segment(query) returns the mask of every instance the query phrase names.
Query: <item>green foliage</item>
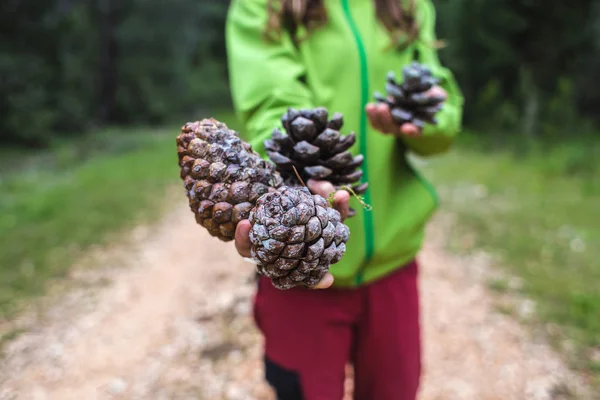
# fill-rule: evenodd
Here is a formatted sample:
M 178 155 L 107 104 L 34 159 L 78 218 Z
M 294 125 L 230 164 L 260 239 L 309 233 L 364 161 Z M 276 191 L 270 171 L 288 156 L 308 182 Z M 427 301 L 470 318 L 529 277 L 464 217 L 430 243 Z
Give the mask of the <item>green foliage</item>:
M 0 149 L 0 317 L 12 312 L 20 300 L 43 293 L 49 280 L 63 276 L 69 269 L 74 259 L 91 245 L 101 244 L 141 222 L 149 222 L 161 217 L 160 209 L 165 201 L 166 189 L 173 188 L 179 190 L 181 183 L 178 170 L 175 140 L 180 128 L 180 124 L 165 129 L 139 128 L 132 130 L 114 128 L 94 131 L 77 139 L 52 141 L 48 149 L 35 152 L 12 149 Z M 213 116 L 225 122 L 233 129 L 240 129 L 234 114 L 218 112 L 210 115 L 204 114 L 197 118 Z
M 538 170 L 542 174 L 548 177 L 552 177 L 560 175 L 580 178 L 596 184 L 600 190 L 600 182 L 596 180 L 600 173 L 600 164 L 597 162 L 600 158 L 600 144 L 591 140 L 574 143 L 565 143 L 543 151 L 538 150 L 533 153 L 531 157 L 531 162 Z
M 15 142 L 37 147 L 47 146 L 53 136 L 75 135 L 108 124 L 169 123 L 211 108 L 220 108 L 230 104 L 224 34 L 224 27 L 229 1 L 189 0 L 160 1 L 156 0 L 77 0 L 21 1 L 7 0 L 0 7 L 0 124 L 0 143 Z M 455 73 L 466 98 L 465 126 L 496 138 L 522 132 L 529 141 L 572 133 L 571 126 L 587 119 L 600 122 L 597 72 L 600 68 L 600 3 L 589 0 L 567 3 L 556 0 L 547 2 L 486 0 L 437 0 L 439 36 L 450 44 L 440 53 L 442 61 Z
M 83 0 L 9 1 L 0 5 L 0 138 L 0 142 L 25 144 L 35 147 L 46 147 L 56 135 L 76 135 L 99 126 L 118 123 L 166 123 L 202 111 L 202 104 L 216 108 L 229 103 L 223 31 L 228 2 L 177 0 L 166 2 L 155 0 Z
M 182 116 L 196 113 L 200 104 L 211 104 L 212 108 L 227 105 L 228 91 L 225 59 L 224 38 L 222 34 L 227 6 L 226 2 L 216 2 L 180 0 L 165 2 L 145 0 L 135 0 L 134 9 L 121 24 L 116 33 L 122 55 L 118 58 L 118 68 L 122 81 L 116 96 L 116 120 L 124 122 L 141 122 L 161 123 L 172 113 Z
M 522 291 L 536 301 L 540 321 L 559 325 L 558 340 L 567 339 L 574 344 L 576 351 L 572 359 L 575 365 L 582 368 L 589 368 L 588 349 L 600 347 L 600 296 L 596 288 L 600 276 L 600 215 L 597 211 L 600 203 L 600 166 L 597 162 L 600 149 L 600 142 L 582 141 L 517 156 L 512 151 L 490 152 L 459 147 L 445 157 L 433 161 L 425 168 L 425 173 L 439 188 L 442 206 L 447 210 L 456 212 L 460 218 L 453 236 L 459 244 L 465 235 L 476 240 L 473 246 L 491 251 L 500 261 L 499 266 L 507 268 L 511 274 L 523 279 Z M 489 285 L 496 290 L 508 290 L 505 281 L 493 281 Z
M 178 183 L 178 179 L 174 140 L 178 127 L 166 131 L 142 130 L 135 132 L 117 130 L 100 133 L 73 143 L 59 143 L 51 150 L 28 156 L 13 152 L 9 159 L 21 161 L 20 170 L 2 170 L 0 182 L 0 315 L 10 312 L 16 300 L 43 292 L 46 281 L 64 275 L 73 259 L 90 245 L 102 243 L 110 234 L 142 221 L 153 219 L 164 200 L 165 188 Z
M 596 87 L 597 73 L 600 67 L 600 47 L 597 34 L 600 26 L 600 5 L 591 0 L 583 0 L 571 3 L 553 1 L 541 3 L 532 1 L 468 0 L 441 0 L 437 2 L 439 35 L 449 43 L 448 48 L 441 51 L 441 58 L 456 74 L 467 101 L 465 119 L 466 125 L 483 132 L 500 131 L 509 134 L 516 131 L 534 137 L 553 135 L 557 132 L 572 134 L 570 124 L 584 116 L 600 120 L 597 111 L 600 100 Z M 558 119 L 562 121 L 558 126 L 554 123 Z

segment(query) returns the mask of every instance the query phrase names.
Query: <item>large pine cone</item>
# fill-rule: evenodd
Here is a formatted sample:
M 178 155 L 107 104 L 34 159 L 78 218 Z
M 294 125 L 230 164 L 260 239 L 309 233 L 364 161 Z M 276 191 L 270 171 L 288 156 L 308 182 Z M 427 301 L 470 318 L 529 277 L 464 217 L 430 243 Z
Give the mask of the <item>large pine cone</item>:
M 392 117 L 395 123 L 399 125 L 406 123 L 411 123 L 420 128 L 424 127 L 425 123 L 438 124 L 435 116 L 443 107 L 444 97 L 432 96 L 425 95 L 424 93 L 440 82 L 425 65 L 414 62 L 403 68 L 403 83 L 397 84 L 394 72 L 389 72 L 387 77 L 386 90 L 389 97 L 385 97 L 379 93 L 375 93 L 374 97 L 378 102 L 382 102 L 389 105 Z
M 339 212 L 328 205 L 327 200 L 318 195 L 312 195 L 306 187 L 288 187 L 284 186 L 275 191 L 264 195 L 259 198 L 249 217 L 252 225 L 250 236 L 252 246 L 251 255 L 258 263 L 258 272 L 270 278 L 277 289 L 285 290 L 300 285 L 311 287 L 317 284 L 329 269 L 330 265 L 338 262 L 344 255 L 350 232 L 348 227 L 342 223 Z
M 177 138 L 177 148 L 181 178 L 184 182 L 190 208 L 194 212 L 197 223 L 206 228 L 210 234 L 224 241 L 231 241 L 234 237 L 235 229 L 239 221 L 246 219 L 258 198 L 262 195 L 280 186 L 283 180 L 275 170 L 273 164 L 262 159 L 258 153 L 246 142 L 240 139 L 236 131 L 231 130 L 224 124 L 212 118 L 185 124 Z
M 321 107 L 310 110 L 306 109 L 299 110 L 289 109 L 281 119 L 285 132 L 276 127 L 272 133 L 272 137 L 264 142 L 269 157 L 276 165 L 287 186 L 300 186 L 296 174 L 296 170 L 305 183 L 308 179 L 326 180 L 332 183 L 338 190 L 344 186 L 350 187 L 358 195 L 362 194 L 367 191 L 368 183 L 358 183 L 362 176 L 361 166 L 364 159 L 363 155 L 353 156 L 348 149 L 356 142 L 356 135 L 352 132 L 347 135 L 341 135 L 340 130 L 343 125 L 343 115 L 335 112 L 329 121 L 328 109 Z

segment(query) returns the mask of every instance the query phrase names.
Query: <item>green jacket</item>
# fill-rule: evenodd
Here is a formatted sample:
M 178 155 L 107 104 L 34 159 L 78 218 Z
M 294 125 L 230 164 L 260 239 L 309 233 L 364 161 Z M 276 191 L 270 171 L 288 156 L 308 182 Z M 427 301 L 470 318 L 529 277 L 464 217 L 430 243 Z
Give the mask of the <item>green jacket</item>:
M 263 34 L 267 17 L 266 0 L 232 0 L 226 26 L 226 37 L 232 98 L 236 112 L 244 125 L 242 135 L 265 157 L 262 141 L 276 128 L 281 126 L 280 119 L 289 107 L 302 108 L 326 107 L 330 112 L 340 112 L 345 116 L 342 133 L 357 132 L 357 143 L 352 149 L 365 155 L 363 179 L 369 182 L 369 188 L 363 199 L 373 207 L 370 211 L 364 210 L 355 198 L 350 205 L 357 210 L 357 215 L 345 221 L 351 231 L 346 254 L 340 262 L 330 267 L 337 287 L 358 286 L 384 276 L 413 259 L 422 245 L 425 225 L 437 207 L 438 201 L 435 189 L 410 166 L 406 158 L 408 149 L 421 156 L 435 155 L 447 150 L 461 127 L 463 98 L 451 72 L 440 65 L 436 51 L 432 44 L 435 40 L 435 9 L 430 0 L 418 0 L 418 17 L 421 28 L 421 39 L 406 50 L 398 51 L 390 48 L 390 40 L 383 26 L 376 19 L 372 0 L 325 0 L 328 16 L 327 25 L 311 33 L 308 38 L 296 45 L 287 34 L 277 43 L 264 41 Z M 400 139 L 379 133 L 369 125 L 365 111 L 366 104 L 373 101 L 374 91 L 385 93 L 386 72 L 393 70 L 400 77 L 402 67 L 412 61 L 416 51 L 419 61 L 429 66 L 450 96 L 438 117 L 439 125 L 426 125 L 422 137 Z

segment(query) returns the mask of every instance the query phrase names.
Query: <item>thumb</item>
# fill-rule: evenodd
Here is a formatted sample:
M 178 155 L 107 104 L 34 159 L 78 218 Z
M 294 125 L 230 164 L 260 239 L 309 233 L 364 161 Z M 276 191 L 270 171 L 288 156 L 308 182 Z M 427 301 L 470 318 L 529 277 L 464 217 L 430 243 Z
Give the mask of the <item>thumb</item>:
M 250 251 L 251 245 L 249 236 L 251 229 L 251 223 L 247 220 L 241 220 L 238 224 L 236 228 L 235 235 L 235 247 L 239 254 L 243 257 L 250 257 Z
M 330 182 L 326 181 L 320 181 L 310 180 L 306 183 L 312 193 L 318 194 L 328 200 L 331 194 L 335 193 L 333 200 L 333 206 L 340 214 L 342 221 L 346 219 L 349 213 L 349 202 L 350 196 L 348 192 L 344 190 L 338 190 L 336 193 L 335 187 Z
M 400 130 L 404 135 L 411 136 L 417 136 L 420 134 L 420 130 L 416 125 L 409 123 L 405 123 L 401 126 Z
M 447 98 L 447 93 L 442 87 L 438 86 L 434 86 L 426 92 L 426 95 L 432 97 L 441 97 L 445 99 Z
M 307 185 L 310 191 L 323 197 L 326 199 L 335 191 L 334 185 L 327 181 L 320 181 L 309 179 Z

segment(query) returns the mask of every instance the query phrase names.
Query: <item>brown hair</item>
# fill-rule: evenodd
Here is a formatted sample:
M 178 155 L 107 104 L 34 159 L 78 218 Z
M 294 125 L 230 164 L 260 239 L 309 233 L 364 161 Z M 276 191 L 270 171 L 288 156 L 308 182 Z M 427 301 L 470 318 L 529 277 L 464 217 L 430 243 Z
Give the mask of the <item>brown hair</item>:
M 267 28 L 265 34 L 270 40 L 278 37 L 282 29 L 288 30 L 296 40 L 297 31 L 300 26 L 304 27 L 308 33 L 327 23 L 327 15 L 323 0 L 267 0 L 268 16 Z M 373 0 L 377 18 L 384 26 L 388 32 L 395 46 L 407 45 L 415 41 L 419 34 L 419 26 L 416 20 L 416 0 L 409 0 L 409 7 L 403 8 L 400 4 L 401 0 Z

